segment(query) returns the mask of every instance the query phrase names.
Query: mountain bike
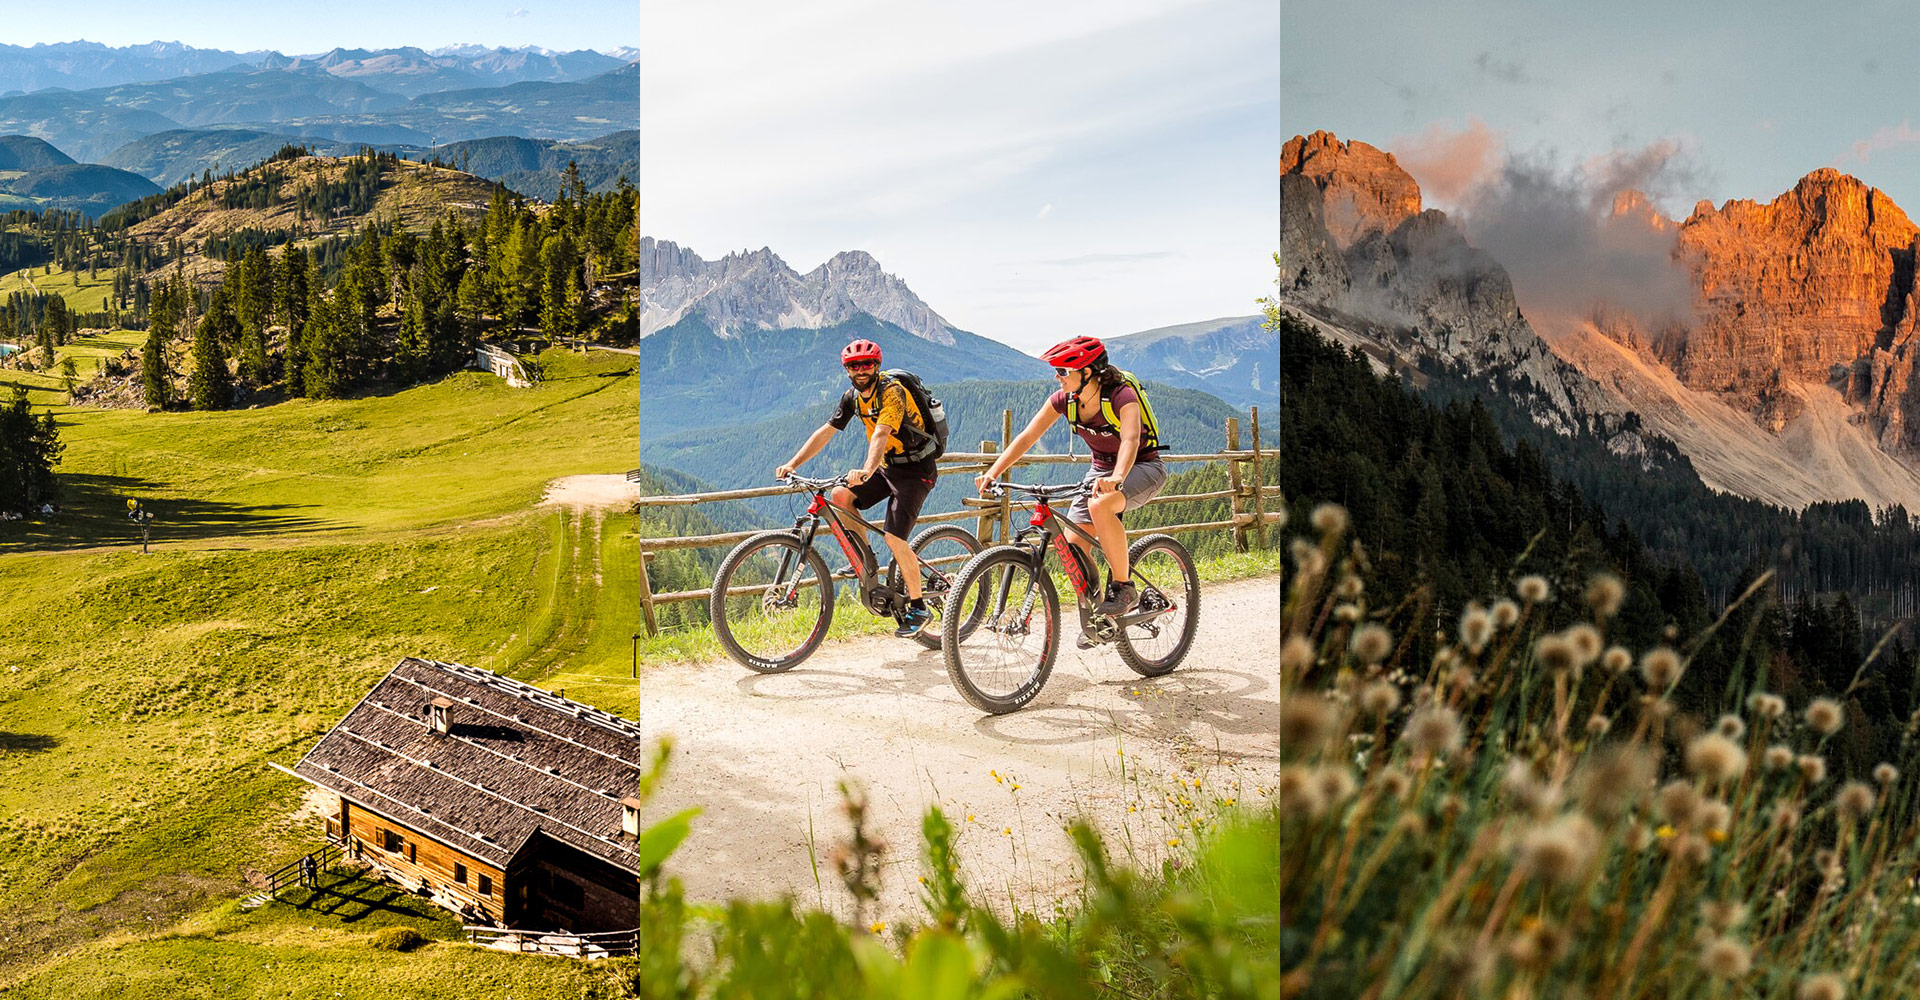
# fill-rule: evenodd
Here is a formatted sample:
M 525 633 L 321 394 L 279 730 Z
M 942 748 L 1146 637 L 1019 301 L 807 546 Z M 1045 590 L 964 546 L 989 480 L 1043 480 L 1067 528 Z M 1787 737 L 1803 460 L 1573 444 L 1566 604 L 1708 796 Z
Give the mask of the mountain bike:
M 1166 534 L 1143 535 L 1130 546 L 1131 578 L 1138 588 L 1139 605 L 1117 617 L 1098 612 L 1097 566 L 1068 540 L 1069 532 L 1099 548 L 1095 537 L 1054 510 L 1049 501 L 1068 500 L 1089 491 L 1089 485 L 1038 486 L 996 481 L 988 489 L 1028 494 L 1036 500 L 1030 524 L 1010 543 L 983 550 L 955 575 L 944 611 L 943 656 L 953 683 L 967 701 L 984 712 L 1001 714 L 1019 709 L 1037 695 L 1048 678 L 1060 644 L 1059 599 L 1047 561 L 1049 547 L 1056 552 L 1078 600 L 1080 633 L 1088 647 L 1112 643 L 1124 663 L 1141 676 L 1156 677 L 1172 671 L 1189 651 L 1199 610 L 1199 587 L 1192 557 L 1180 543 Z
M 792 668 L 814 652 L 826 635 L 835 611 L 835 579 L 853 579 L 862 605 L 878 616 L 897 616 L 909 601 L 898 565 L 890 563 L 882 579 L 873 548 L 866 541 L 866 533 L 884 530 L 844 507 L 830 515 L 829 490 L 848 484 L 845 475 L 827 480 L 789 476 L 781 481 L 812 492 L 812 501 L 791 529 L 762 532 L 741 541 L 725 558 L 716 573 L 708 604 L 715 634 L 731 657 L 760 673 L 778 673 Z M 955 571 L 979 552 L 981 545 L 974 535 L 955 525 L 938 525 L 919 534 L 910 545 L 920 562 L 923 596 L 937 618 L 913 638 L 925 647 L 938 650 L 944 633 L 937 626 Z M 850 563 L 835 575 L 813 542 L 824 523 Z M 864 529 L 858 535 L 846 529 L 842 517 Z

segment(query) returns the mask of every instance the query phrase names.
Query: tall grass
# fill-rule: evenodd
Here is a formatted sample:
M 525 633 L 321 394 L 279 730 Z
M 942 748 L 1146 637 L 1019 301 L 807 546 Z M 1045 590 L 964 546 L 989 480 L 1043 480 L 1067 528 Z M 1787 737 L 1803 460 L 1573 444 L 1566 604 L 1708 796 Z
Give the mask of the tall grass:
M 1920 987 L 1920 916 L 1912 880 L 1920 865 L 1912 775 L 1888 762 L 1855 780 L 1829 773 L 1824 753 L 1846 712 L 1827 698 L 1796 707 L 1754 685 L 1755 665 L 1744 663 L 1724 715 L 1699 719 L 1677 710 L 1670 694 L 1695 650 L 1726 618 L 1684 644 L 1629 651 L 1607 641 L 1623 588 L 1606 575 L 1588 581 L 1580 622 L 1555 632 L 1544 626 L 1549 581 L 1529 576 L 1448 624 L 1432 662 L 1412 662 L 1412 623 L 1401 605 L 1369 600 L 1366 552 L 1347 537 L 1345 512 L 1330 505 L 1313 512 L 1313 535 L 1292 542 L 1293 571 L 1282 611 L 1282 773 L 1279 786 L 1283 996 L 1307 998 L 1793 998 L 1799 1000 L 1912 997 Z

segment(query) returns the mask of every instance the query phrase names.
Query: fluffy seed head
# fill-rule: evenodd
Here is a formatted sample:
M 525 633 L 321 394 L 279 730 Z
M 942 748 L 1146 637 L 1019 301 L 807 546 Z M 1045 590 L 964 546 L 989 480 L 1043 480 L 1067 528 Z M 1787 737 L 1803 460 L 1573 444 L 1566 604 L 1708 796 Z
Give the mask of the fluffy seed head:
M 1655 776 L 1655 766 L 1651 757 L 1644 749 L 1617 747 L 1602 748 L 1576 775 L 1574 788 L 1582 808 L 1597 819 L 1609 821 L 1623 814 L 1652 782 Z
M 1283 671 L 1292 674 L 1296 674 L 1303 670 L 1313 662 L 1315 655 L 1313 644 L 1305 636 L 1295 635 L 1287 638 L 1282 646 L 1281 659 Z
M 1543 669 L 1556 674 L 1569 672 L 1578 665 L 1578 655 L 1572 643 L 1562 634 L 1551 634 L 1540 638 L 1536 643 L 1535 652 L 1536 660 Z
M 1519 847 L 1521 865 L 1532 876 L 1554 883 L 1566 884 L 1575 880 L 1586 866 L 1598 843 L 1598 833 L 1592 822 L 1582 815 L 1576 813 L 1562 816 L 1548 824 L 1535 827 L 1522 836 Z
M 1603 736 L 1609 731 L 1612 722 L 1607 716 L 1597 713 L 1590 716 L 1585 726 L 1585 731 L 1588 736 L 1596 738 Z
M 1845 1000 L 1846 994 L 1845 984 L 1840 976 L 1830 973 L 1824 973 L 1807 978 L 1802 981 L 1796 993 L 1796 1000 Z
M 1602 573 L 1593 577 L 1589 584 L 1586 594 L 1587 602 L 1597 615 L 1603 619 L 1612 617 L 1617 613 L 1624 597 L 1624 586 L 1618 578 L 1610 574 Z
M 1714 936 L 1705 943 L 1700 954 L 1699 963 L 1702 969 L 1715 978 L 1726 980 L 1740 979 L 1750 971 L 1752 959 L 1751 950 L 1744 944 L 1726 937 Z
M 1609 648 L 1602 654 L 1601 661 L 1602 667 L 1611 674 L 1617 675 L 1625 672 L 1632 664 L 1632 655 L 1625 647 L 1614 646 Z
M 1341 603 L 1334 608 L 1333 616 L 1336 622 L 1343 624 L 1351 624 L 1359 619 L 1362 612 L 1358 605 L 1350 603 Z
M 1409 720 L 1403 734 L 1403 739 L 1417 752 L 1428 754 L 1438 754 L 1450 752 L 1460 746 L 1462 735 L 1458 715 L 1453 709 L 1442 706 L 1430 706 L 1414 714 Z
M 1780 771 L 1792 765 L 1794 761 L 1794 754 L 1790 747 L 1776 744 L 1767 748 L 1763 756 L 1765 767 L 1770 771 Z
M 1757 717 L 1763 719 L 1776 719 L 1784 715 L 1786 708 L 1785 700 L 1776 695 L 1762 691 L 1756 691 L 1749 695 L 1746 702 L 1748 709 Z
M 1359 626 L 1355 631 L 1350 644 L 1354 654 L 1362 663 L 1370 666 L 1381 662 L 1392 650 L 1393 640 L 1389 630 L 1373 622 Z
M 1790 831 L 1798 827 L 1801 817 L 1800 810 L 1794 804 L 1782 802 L 1775 806 L 1770 817 L 1770 827 L 1776 831 Z
M 1883 786 L 1891 785 L 1899 779 L 1899 770 L 1891 764 L 1883 762 L 1875 767 L 1872 773 L 1876 782 Z
M 1716 723 L 1715 731 L 1721 735 L 1733 740 L 1737 740 L 1744 736 L 1746 729 L 1746 723 L 1739 717 L 1730 713 L 1721 716 Z
M 1401 705 L 1401 695 L 1399 689 L 1392 684 L 1384 681 L 1375 681 L 1362 688 L 1358 703 L 1366 714 L 1377 719 L 1382 719 L 1392 714 Z
M 1349 601 L 1356 600 L 1364 594 L 1364 582 L 1356 575 L 1349 574 L 1342 577 L 1336 589 L 1336 596 Z
M 1657 795 L 1660 814 L 1676 827 L 1689 826 L 1698 816 L 1702 803 L 1701 795 L 1690 782 L 1676 780 L 1662 787 Z
M 1506 796 L 1520 808 L 1538 816 L 1547 814 L 1558 802 L 1558 793 L 1537 775 L 1533 766 L 1525 761 L 1516 759 L 1509 762 L 1501 782 L 1501 787 Z
M 1809 754 L 1798 757 L 1796 763 L 1803 779 L 1808 785 L 1817 784 L 1825 780 L 1827 769 L 1825 757 Z
M 1730 738 L 1717 731 L 1697 738 L 1688 745 L 1685 756 L 1688 769 L 1694 774 L 1715 785 L 1724 784 L 1738 778 L 1745 770 L 1748 762 L 1745 751 Z
M 1354 794 L 1356 783 L 1350 769 L 1343 764 L 1324 766 L 1319 772 L 1318 779 L 1322 796 L 1329 806 L 1338 805 Z
M 1517 932 L 1509 941 L 1506 948 L 1508 956 L 1516 965 L 1537 970 L 1543 970 L 1552 966 L 1565 956 L 1570 944 L 1570 935 L 1562 928 L 1546 923 L 1534 923 Z
M 1873 810 L 1876 799 L 1874 792 L 1867 784 L 1857 781 L 1848 781 L 1842 787 L 1835 797 L 1836 810 L 1844 820 L 1857 820 Z
M 1569 628 L 1563 633 L 1572 647 L 1576 656 L 1578 666 L 1584 668 L 1597 660 L 1603 650 L 1603 641 L 1599 630 L 1591 624 L 1579 623 Z
M 1549 599 L 1551 591 L 1549 583 L 1544 577 L 1537 575 L 1528 575 L 1521 578 L 1516 585 L 1516 595 L 1525 603 L 1531 605 L 1545 602 Z
M 1695 818 L 1697 827 L 1704 831 L 1725 831 L 1731 823 L 1731 807 L 1725 802 L 1715 798 L 1704 803 Z
M 1282 770 L 1277 783 L 1278 800 L 1283 813 L 1295 818 L 1316 817 L 1324 811 L 1325 801 L 1319 782 L 1311 769 L 1303 765 L 1290 765 Z
M 1316 695 L 1300 694 L 1283 700 L 1280 715 L 1280 730 L 1283 753 L 1302 756 L 1309 755 L 1319 749 L 1330 736 L 1337 712 L 1330 703 Z
M 1649 686 L 1656 692 L 1663 692 L 1671 688 L 1681 676 L 1683 665 L 1678 653 L 1668 647 L 1661 646 L 1650 651 L 1642 657 L 1640 665 L 1641 671 Z
M 1804 714 L 1805 720 L 1810 727 L 1822 735 L 1831 735 L 1843 725 L 1845 715 L 1844 710 L 1837 701 L 1827 698 L 1818 698 L 1809 704 Z
M 1394 799 L 1402 798 L 1411 790 L 1411 779 L 1406 773 L 1395 768 L 1390 767 L 1380 773 L 1379 781 L 1382 793 Z
M 1700 904 L 1700 912 L 1703 920 L 1716 931 L 1724 933 L 1743 922 L 1748 912 L 1747 904 L 1736 901 L 1707 901 Z
M 1344 507 L 1333 503 L 1323 503 L 1314 508 L 1310 517 L 1310 521 L 1315 530 L 1325 536 L 1330 536 L 1344 533 L 1349 523 L 1348 513 Z
M 1518 620 L 1520 616 L 1520 609 L 1512 600 L 1502 599 L 1492 604 L 1491 613 L 1495 626 L 1503 630 L 1513 626 Z
M 1493 623 L 1490 613 L 1477 604 L 1470 604 L 1461 617 L 1459 628 L 1461 641 L 1471 654 L 1476 655 L 1486 646 L 1493 633 Z

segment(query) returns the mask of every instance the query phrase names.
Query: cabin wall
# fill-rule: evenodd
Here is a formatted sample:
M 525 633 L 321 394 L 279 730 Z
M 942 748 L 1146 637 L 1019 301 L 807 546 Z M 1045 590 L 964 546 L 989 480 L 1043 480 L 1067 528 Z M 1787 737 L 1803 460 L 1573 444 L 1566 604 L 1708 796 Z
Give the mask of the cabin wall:
M 436 894 L 454 899 L 483 913 L 489 919 L 506 924 L 513 915 L 507 905 L 507 879 L 504 871 L 385 817 L 343 800 L 345 826 L 359 856 L 388 870 L 409 884 L 428 883 Z M 387 850 L 389 831 L 399 836 L 398 852 Z M 490 893 L 482 895 L 478 887 L 482 874 L 490 879 Z M 456 880 L 456 864 L 465 866 L 465 882 Z
M 538 835 L 522 861 L 517 862 L 511 875 L 515 888 L 518 917 L 515 925 L 538 929 L 555 929 L 583 933 L 631 929 L 638 925 L 639 877 L 569 846 Z

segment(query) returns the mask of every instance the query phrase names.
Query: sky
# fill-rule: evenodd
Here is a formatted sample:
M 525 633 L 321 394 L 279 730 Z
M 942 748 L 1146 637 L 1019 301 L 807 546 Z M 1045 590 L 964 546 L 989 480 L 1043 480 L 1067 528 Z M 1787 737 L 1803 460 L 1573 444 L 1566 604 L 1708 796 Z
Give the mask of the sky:
M 1514 164 L 1587 192 L 1610 165 L 1639 157 L 1657 203 L 1668 215 L 1686 216 L 1697 200 L 1773 199 L 1817 167 L 1833 166 L 1883 190 L 1911 215 L 1920 214 L 1920 109 L 1909 96 L 1920 56 L 1910 42 L 1913 7 L 1899 2 L 1846 3 L 1813 9 L 1799 3 L 1620 0 L 1602 5 L 1475 0 L 1439 4 L 1401 0 L 1288 1 L 1282 10 L 1282 121 L 1286 136 L 1324 129 L 1396 152 L 1442 208 L 1469 202 L 1474 179 Z
M 1042 4 L 989 0 L 960 4 L 883 0 L 649 0 L 642 6 L 642 226 L 646 234 L 690 248 L 707 259 L 766 246 L 803 273 L 843 250 L 866 250 L 953 325 L 1031 352 L 1074 335 L 1108 336 L 1258 311 L 1255 300 L 1272 292 L 1278 243 L 1279 9 L 1271 0 L 1061 0 Z
M 158 41 L 177 41 L 196 47 L 241 52 L 270 49 L 290 55 L 321 53 L 336 47 L 383 48 L 409 45 L 427 49 L 462 43 L 510 47 L 531 45 L 560 50 L 591 49 L 601 51 L 639 44 L 637 0 L 434 0 L 328 0 L 318 3 L 277 0 L 89 0 L 82 18 L 62 4 L 15 2 L 6 4 L 5 29 L 0 42 L 23 46 L 83 39 L 114 47 Z

